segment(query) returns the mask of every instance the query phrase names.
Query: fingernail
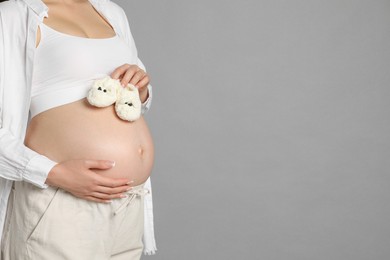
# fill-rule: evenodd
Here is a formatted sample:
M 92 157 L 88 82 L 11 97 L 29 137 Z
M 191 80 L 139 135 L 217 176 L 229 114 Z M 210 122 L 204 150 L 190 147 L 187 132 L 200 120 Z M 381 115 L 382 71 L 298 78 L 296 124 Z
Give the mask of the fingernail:
M 124 87 L 125 85 L 125 84 L 121 82 L 121 86 Z
M 130 184 L 134 182 L 134 180 L 130 180 L 132 181 L 127 182 L 127 184 Z
M 114 167 L 116 163 L 115 161 L 108 161 L 109 165 L 110 163 L 112 167 Z
M 105 203 L 111 203 L 113 201 L 111 200 L 107 200 L 109 201 L 105 201 Z
M 130 187 L 125 190 L 128 191 L 132 189 L 132 187 Z
M 127 198 L 128 196 L 129 195 L 121 194 L 120 197 L 123 198 Z

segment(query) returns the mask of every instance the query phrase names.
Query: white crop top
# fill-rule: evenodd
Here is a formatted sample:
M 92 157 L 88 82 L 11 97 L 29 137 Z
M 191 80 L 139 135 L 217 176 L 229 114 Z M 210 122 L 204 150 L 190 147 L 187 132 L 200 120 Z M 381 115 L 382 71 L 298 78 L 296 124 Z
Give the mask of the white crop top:
M 117 34 L 113 37 L 107 38 L 87 38 L 70 35 L 55 30 L 41 22 L 40 24 L 41 38 L 35 53 L 34 65 L 32 82 L 31 103 L 30 108 L 31 118 L 40 113 L 46 110 L 85 98 L 94 80 L 109 75 L 118 67 L 126 63 L 131 64 L 135 64 L 137 60 L 136 54 L 132 48 L 126 44 L 122 38 Z

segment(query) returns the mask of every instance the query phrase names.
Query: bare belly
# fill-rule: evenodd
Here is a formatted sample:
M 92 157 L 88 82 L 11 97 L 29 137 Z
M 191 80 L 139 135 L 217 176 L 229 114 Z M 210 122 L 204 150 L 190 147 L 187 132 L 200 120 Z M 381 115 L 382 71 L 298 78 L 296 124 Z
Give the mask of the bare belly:
M 117 163 L 113 168 L 107 169 L 90 169 L 102 175 L 118 178 L 129 178 L 135 182 L 131 185 L 137 185 L 145 182 L 150 175 L 153 167 L 154 159 L 154 147 L 151 134 L 145 120 L 142 115 L 138 120 L 131 122 L 122 120 L 115 113 L 114 105 L 102 108 L 92 107 L 85 98 L 80 100 L 50 109 L 38 114 L 32 118 L 27 128 L 26 136 L 24 141 L 25 145 L 52 160 L 59 162 L 71 159 L 94 159 L 113 160 Z

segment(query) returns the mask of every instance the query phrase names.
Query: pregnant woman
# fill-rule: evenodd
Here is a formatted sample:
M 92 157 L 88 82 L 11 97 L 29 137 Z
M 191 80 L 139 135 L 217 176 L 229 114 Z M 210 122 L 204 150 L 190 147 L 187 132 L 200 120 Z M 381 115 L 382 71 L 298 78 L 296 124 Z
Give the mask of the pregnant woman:
M 143 250 L 147 254 L 154 254 L 156 249 L 154 240 L 150 177 L 154 160 L 154 148 L 150 131 L 142 115 L 151 107 L 152 91 L 149 77 L 138 56 L 125 12 L 120 6 L 109 0 L 10 0 L 0 4 L 0 109 L 0 181 L 1 259 L 8 260 L 31 259 L 43 260 L 70 259 L 96 260 L 105 259 L 140 259 Z M 93 107 L 85 97 L 95 81 L 108 75 L 121 83 L 123 88 L 129 83 L 137 87 L 142 105 L 140 117 L 134 121 L 126 121 L 117 116 L 114 104 L 106 107 Z

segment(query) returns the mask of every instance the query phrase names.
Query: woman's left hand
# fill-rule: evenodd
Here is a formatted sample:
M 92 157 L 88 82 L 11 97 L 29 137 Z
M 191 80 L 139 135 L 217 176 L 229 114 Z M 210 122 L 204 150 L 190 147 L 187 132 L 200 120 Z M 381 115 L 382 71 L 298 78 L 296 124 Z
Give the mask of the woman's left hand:
M 138 89 L 142 104 L 146 100 L 147 92 L 147 87 L 150 81 L 150 79 L 147 73 L 138 66 L 134 64 L 124 64 L 114 70 L 110 76 L 114 79 L 120 79 L 120 81 L 123 87 L 130 83 L 131 84 L 133 85 Z

